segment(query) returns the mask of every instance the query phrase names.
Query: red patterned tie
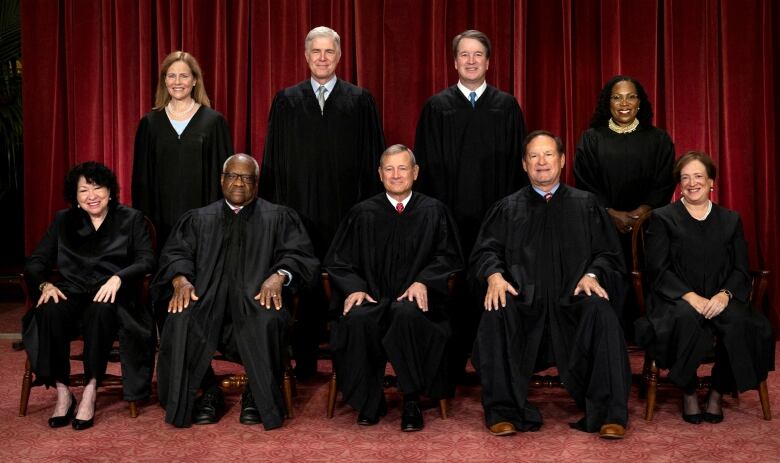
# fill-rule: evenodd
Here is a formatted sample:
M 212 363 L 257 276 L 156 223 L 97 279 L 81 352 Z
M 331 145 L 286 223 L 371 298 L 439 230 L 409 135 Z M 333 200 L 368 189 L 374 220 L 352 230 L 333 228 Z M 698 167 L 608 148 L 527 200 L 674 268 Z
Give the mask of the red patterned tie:
M 403 203 L 399 202 L 396 206 L 396 209 L 399 214 L 403 212 L 404 208 L 404 207 Z
M 550 201 L 553 195 L 549 192 L 544 195 L 544 199 L 548 202 Z

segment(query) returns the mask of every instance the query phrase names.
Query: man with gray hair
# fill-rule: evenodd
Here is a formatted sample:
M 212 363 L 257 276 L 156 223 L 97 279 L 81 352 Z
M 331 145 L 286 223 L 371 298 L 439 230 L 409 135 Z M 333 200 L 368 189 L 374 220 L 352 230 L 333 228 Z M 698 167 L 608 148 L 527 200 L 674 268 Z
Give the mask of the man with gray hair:
M 404 406 L 401 421 L 402 431 L 418 431 L 424 426 L 419 403 L 420 394 L 436 399 L 447 397 L 452 392 L 445 361 L 446 348 L 451 334 L 448 277 L 463 268 L 460 247 L 455 227 L 446 207 L 439 201 L 411 190 L 419 170 L 411 150 L 402 145 L 394 145 L 382 153 L 378 174 L 386 190 L 353 207 L 339 228 L 325 261 L 325 267 L 333 283 L 335 318 L 332 334 L 333 359 L 339 386 L 345 401 L 359 411 L 358 425 L 374 425 L 387 410 L 382 387 L 386 361 L 390 361 L 397 376 L 399 388 L 404 395 Z
M 336 77 L 336 69 L 342 53 L 340 37 L 333 29 L 321 26 L 310 30 L 305 41 L 305 57 L 310 70 L 310 77 L 298 84 L 280 91 L 275 97 L 271 107 L 261 175 L 260 196 L 270 201 L 290 207 L 299 213 L 313 242 L 316 256 L 321 259 L 327 251 L 339 223 L 352 205 L 380 191 L 374 175 L 378 157 L 385 147 L 382 128 L 374 99 L 368 91 Z M 296 374 L 299 378 L 312 375 L 316 370 L 316 350 L 320 323 L 317 319 L 324 315 L 322 298 L 314 294 L 301 297 L 300 317 L 295 336 Z M 306 345 L 301 344 L 302 339 L 311 341 Z
M 253 157 L 238 153 L 226 160 L 220 180 L 224 198 L 207 206 L 187 212 L 178 221 L 161 253 L 158 273 L 152 286 L 155 304 L 167 306 L 168 316 L 161 335 L 158 363 L 158 393 L 161 405 L 166 409 L 165 421 L 179 427 L 217 422 L 224 407 L 224 399 L 210 364 L 215 351 L 220 351 L 227 359 L 242 362 L 249 379 L 243 395 L 239 420 L 244 424 L 263 424 L 267 430 L 281 426 L 285 411 L 280 389 L 287 330 L 292 316 L 282 299 L 288 287 L 310 287 L 319 277 L 319 261 L 314 257 L 311 243 L 298 216 L 293 210 L 257 198 L 258 166 Z M 203 394 L 195 401 L 197 389 L 203 389 Z

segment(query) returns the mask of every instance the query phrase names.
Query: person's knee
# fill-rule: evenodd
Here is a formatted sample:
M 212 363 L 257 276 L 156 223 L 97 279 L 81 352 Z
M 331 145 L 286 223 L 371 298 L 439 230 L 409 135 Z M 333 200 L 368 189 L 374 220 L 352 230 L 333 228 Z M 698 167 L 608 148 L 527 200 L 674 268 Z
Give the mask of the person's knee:
M 426 316 L 414 301 L 403 300 L 401 301 L 397 301 L 392 304 L 391 309 L 394 319 L 399 322 L 407 322 L 412 323 L 416 321 L 420 321 Z

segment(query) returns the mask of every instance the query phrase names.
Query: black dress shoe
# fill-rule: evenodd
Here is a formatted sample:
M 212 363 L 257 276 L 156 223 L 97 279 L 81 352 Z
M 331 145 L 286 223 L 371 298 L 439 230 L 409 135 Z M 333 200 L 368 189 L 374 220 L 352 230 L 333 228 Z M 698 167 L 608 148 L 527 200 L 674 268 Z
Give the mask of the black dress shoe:
M 196 401 L 193 413 L 193 423 L 199 425 L 217 423 L 224 410 L 224 396 L 220 388 L 216 387 L 207 391 Z
M 94 411 L 93 413 L 93 417 L 87 420 L 81 420 L 74 418 L 71 423 L 74 430 L 80 431 L 88 429 L 92 427 L 94 423 Z
M 70 397 L 71 401 L 70 405 L 65 415 L 61 416 L 53 417 L 49 418 L 48 423 L 51 428 L 57 428 L 66 426 L 70 423 L 73 418 L 75 414 L 76 406 L 76 401 L 75 396 L 71 393 Z
M 382 416 L 385 416 L 387 413 L 387 404 L 383 397 L 380 403 L 378 412 L 376 418 L 371 418 L 367 415 L 361 412 L 358 416 L 357 424 L 363 426 L 372 426 L 377 424 Z
M 239 421 L 241 424 L 252 425 L 259 424 L 263 421 L 254 401 L 249 385 L 247 385 L 242 395 L 241 402 L 241 411 Z
M 423 429 L 424 425 L 423 417 L 420 409 L 419 402 L 415 401 L 404 401 L 403 411 L 401 419 L 401 431 L 408 432 L 419 431 Z

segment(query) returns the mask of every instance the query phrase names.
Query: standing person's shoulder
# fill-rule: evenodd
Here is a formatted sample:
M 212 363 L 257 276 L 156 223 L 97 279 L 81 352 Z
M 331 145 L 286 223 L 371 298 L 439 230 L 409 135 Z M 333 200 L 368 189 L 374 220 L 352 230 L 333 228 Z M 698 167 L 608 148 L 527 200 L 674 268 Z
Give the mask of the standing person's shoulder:
M 337 79 L 336 87 L 334 87 L 334 94 L 337 90 L 344 95 L 354 97 L 373 97 L 368 89 L 355 85 L 347 81 L 341 79 Z
M 482 97 L 487 98 L 491 101 L 493 107 L 505 109 L 511 107 L 519 106 L 517 99 L 511 94 L 503 91 L 498 88 L 488 84 Z
M 460 91 L 456 85 L 452 85 L 435 94 L 428 98 L 428 99 L 424 105 L 427 108 L 444 109 L 451 108 L 454 102 L 459 98 L 458 94 Z

